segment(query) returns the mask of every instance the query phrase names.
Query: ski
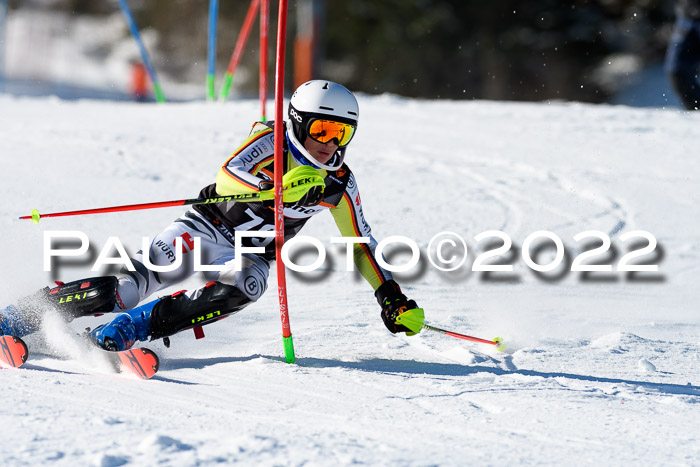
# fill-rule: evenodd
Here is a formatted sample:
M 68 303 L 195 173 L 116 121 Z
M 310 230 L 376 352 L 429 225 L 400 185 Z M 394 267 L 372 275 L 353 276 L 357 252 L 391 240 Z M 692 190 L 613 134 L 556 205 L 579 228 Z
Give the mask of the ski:
M 141 379 L 149 379 L 157 373 L 160 364 L 158 356 L 152 350 L 145 348 L 137 348 L 121 351 L 112 352 L 95 347 L 105 356 L 115 373 L 133 375 Z M 4 335 L 0 337 L 0 366 L 19 368 L 28 360 L 28 348 L 24 341 L 18 337 Z
M 149 379 L 155 375 L 159 368 L 159 358 L 154 352 L 146 348 L 135 348 L 122 351 L 110 351 L 104 350 L 102 351 L 107 357 L 116 372 L 120 373 L 133 375 L 141 379 Z
M 27 346 L 21 338 L 13 336 L 3 335 L 0 338 L 0 362 L 6 365 L 6 366 L 18 368 L 22 366 L 26 361 L 28 357 L 28 350 Z

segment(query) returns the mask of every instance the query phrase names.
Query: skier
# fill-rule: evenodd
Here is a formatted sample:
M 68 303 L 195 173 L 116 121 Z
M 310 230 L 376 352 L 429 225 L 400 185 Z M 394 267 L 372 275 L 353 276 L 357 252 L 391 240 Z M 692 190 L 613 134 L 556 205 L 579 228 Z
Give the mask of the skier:
M 678 0 L 676 7 L 677 17 L 672 37 L 667 50 L 665 68 L 672 86 L 687 110 L 700 110 L 700 80 L 698 76 L 700 69 L 700 0 Z
M 175 221 L 153 239 L 147 257 L 140 250 L 132 259 L 135 271 L 123 269 L 121 277 L 110 276 L 81 280 L 44 289 L 0 311 L 0 333 L 20 337 L 38 329 L 46 306 L 59 311 L 67 320 L 98 313 L 115 312 L 119 313 L 112 321 L 89 332 L 90 339 L 107 350 L 126 350 L 139 341 L 165 339 L 185 329 L 194 328 L 197 335 L 201 327 L 238 311 L 259 299 L 266 289 L 270 266 L 275 257 L 274 237 L 245 237 L 241 245 L 266 247 L 262 254 L 240 253 L 241 269 L 237 270 L 234 260 L 238 254 L 233 232 L 274 230 L 274 209 L 269 201 L 230 202 L 196 205 Z M 311 217 L 329 210 L 344 237 L 369 237 L 371 242 L 353 244 L 355 265 L 375 291 L 384 324 L 392 333 L 412 331 L 396 321 L 400 313 L 417 308 L 416 302 L 407 298 L 389 273 L 377 263 L 374 252 L 377 244 L 364 217 L 358 187 L 353 174 L 344 162 L 346 150 L 356 131 L 359 114 L 358 104 L 353 94 L 340 84 L 323 80 L 314 80 L 302 84 L 293 94 L 288 109 L 289 120 L 285 122 L 284 161 L 285 240 L 294 237 Z M 201 190 L 200 197 L 207 198 L 245 194 L 271 195 L 273 188 L 274 131 L 272 123 L 257 122 L 253 126 L 249 137 L 221 167 L 214 183 Z M 180 292 L 137 306 L 146 298 L 183 280 L 195 272 L 192 251 L 195 238 L 199 238 L 202 262 L 224 269 L 204 273 L 210 283 L 190 293 Z M 182 264 L 171 272 L 158 272 L 146 267 L 147 260 L 157 266 L 168 266 L 175 261 L 174 246 L 178 237 L 182 240 Z

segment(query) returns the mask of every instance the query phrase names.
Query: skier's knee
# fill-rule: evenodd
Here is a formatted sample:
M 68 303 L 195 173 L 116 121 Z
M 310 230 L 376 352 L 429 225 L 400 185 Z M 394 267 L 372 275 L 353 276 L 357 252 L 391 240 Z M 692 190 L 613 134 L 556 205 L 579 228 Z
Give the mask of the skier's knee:
M 243 269 L 239 271 L 235 270 L 228 270 L 219 274 L 218 280 L 224 284 L 229 284 L 236 287 L 241 291 L 252 301 L 257 301 L 267 289 L 267 281 L 269 270 L 267 265 L 264 260 L 256 258 L 254 259 L 244 255 L 243 262 Z
M 151 336 L 152 340 L 172 335 L 182 330 L 195 327 L 199 327 L 211 323 L 237 312 L 253 301 L 237 287 L 214 281 L 196 292 L 190 300 L 184 293 L 177 293 L 171 296 L 164 297 L 155 305 L 151 314 Z
M 237 286 L 251 301 L 257 301 L 267 289 L 267 277 L 257 271 L 251 271 L 250 273 L 245 275 Z
M 123 276 L 119 277 L 117 290 L 118 298 L 121 300 L 120 305 L 123 309 L 130 309 L 135 308 L 144 297 L 141 297 L 138 284 L 136 279 L 128 274 Z

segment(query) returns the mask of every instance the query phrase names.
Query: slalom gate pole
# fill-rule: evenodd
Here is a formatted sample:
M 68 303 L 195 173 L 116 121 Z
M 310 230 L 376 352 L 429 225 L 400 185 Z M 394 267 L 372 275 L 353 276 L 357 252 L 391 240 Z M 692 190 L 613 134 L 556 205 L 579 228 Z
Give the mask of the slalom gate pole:
M 249 193 L 251 194 L 234 195 L 222 197 L 187 199 L 146 203 L 107 207 L 91 209 L 61 212 L 45 214 L 40 214 L 35 208 L 31 215 L 19 217 L 20 221 L 30 219 L 37 224 L 41 218 L 73 216 L 104 213 L 128 211 L 178 206 L 182 206 L 202 204 L 212 204 L 233 201 L 241 202 L 250 201 L 260 201 L 261 198 L 259 193 Z
M 156 101 L 160 103 L 165 102 L 165 98 L 151 62 L 142 40 L 137 26 L 126 1 L 127 0 L 119 0 L 120 7 L 126 19 L 132 34 L 140 51 L 141 56 L 149 74 L 155 95 Z
M 206 80 L 207 100 L 211 101 L 215 99 L 215 75 L 216 53 L 217 20 L 218 12 L 218 0 L 210 0 L 209 5 L 208 39 L 208 70 Z
M 226 72 L 224 78 L 219 94 L 219 100 L 222 101 L 228 97 L 233 81 L 233 76 L 242 56 L 243 48 L 244 47 L 248 37 L 259 6 L 259 0 L 251 0 L 241 31 L 238 37 Z
M 266 122 L 266 116 L 267 84 L 268 47 L 269 13 L 269 0 L 261 0 L 260 15 L 260 59 L 259 82 L 259 93 L 261 105 L 261 121 Z
M 281 253 L 284 242 L 284 215 L 282 173 L 284 168 L 283 157 L 284 122 L 283 115 L 284 87 L 284 66 L 287 18 L 287 0 L 279 0 L 279 12 L 276 59 L 275 86 L 274 158 L 275 226 L 276 265 L 277 269 L 279 304 L 285 357 L 286 363 L 295 363 L 295 358 L 290 323 L 287 297 L 285 268 Z
M 442 329 L 425 324 L 424 324 L 422 329 L 428 330 L 446 335 L 460 339 L 465 340 L 491 345 L 496 347 L 497 350 L 502 351 L 505 347 L 505 345 L 502 338 L 497 337 L 492 340 L 488 340 L 476 337 L 466 335 Z

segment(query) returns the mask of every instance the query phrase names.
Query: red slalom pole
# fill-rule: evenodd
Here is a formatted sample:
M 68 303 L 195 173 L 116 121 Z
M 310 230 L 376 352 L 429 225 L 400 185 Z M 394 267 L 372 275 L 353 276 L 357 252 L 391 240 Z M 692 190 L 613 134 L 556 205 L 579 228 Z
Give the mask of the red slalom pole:
M 260 0 L 261 4 L 260 9 L 260 44 L 259 85 L 259 93 L 261 105 L 261 121 L 266 122 L 266 116 L 267 84 L 268 46 L 269 14 L 269 0 Z
M 282 260 L 281 251 L 284 244 L 284 228 L 283 181 L 283 156 L 284 123 L 283 116 L 284 84 L 284 66 L 287 18 L 287 0 L 279 0 L 279 12 L 276 59 L 275 86 L 274 158 L 275 224 L 275 238 L 279 305 L 283 336 L 285 359 L 287 363 L 295 363 L 295 358 L 289 316 L 286 285 L 285 266 Z
M 259 4 L 260 0 L 251 0 L 249 8 L 246 14 L 242 28 L 235 45 L 221 89 L 219 95 L 219 100 L 223 101 L 227 98 L 231 88 L 235 71 L 240 61 L 244 47 L 250 32 Z
M 491 345 L 496 347 L 497 350 L 502 351 L 505 347 L 505 345 L 502 338 L 497 337 L 492 340 L 488 340 L 476 337 L 466 335 L 442 329 L 425 324 L 424 324 L 422 329 L 425 329 L 443 334 L 460 339 Z

